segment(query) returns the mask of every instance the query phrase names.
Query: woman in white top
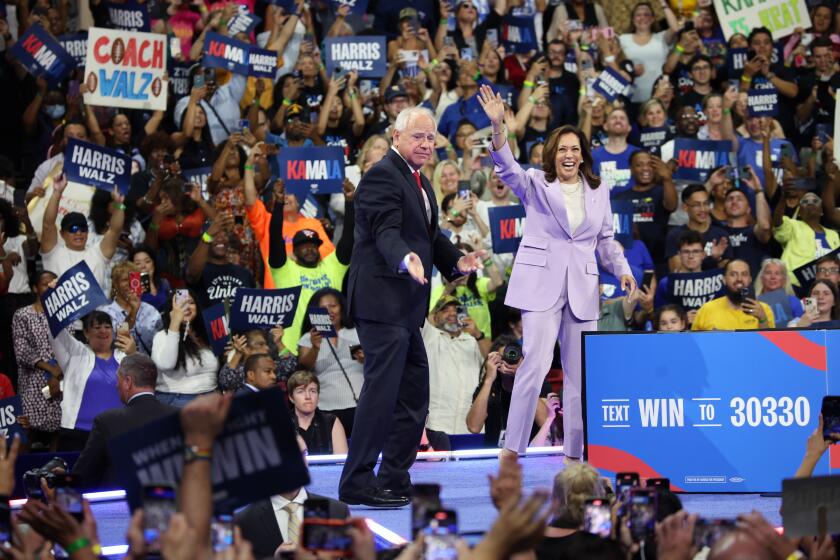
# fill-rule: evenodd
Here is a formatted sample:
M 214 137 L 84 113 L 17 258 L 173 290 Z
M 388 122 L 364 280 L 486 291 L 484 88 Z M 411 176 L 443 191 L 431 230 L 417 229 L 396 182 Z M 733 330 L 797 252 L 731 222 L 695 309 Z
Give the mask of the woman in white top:
M 196 397 L 216 390 L 219 365 L 218 359 L 211 350 L 200 310 L 196 302 L 197 298 L 192 290 L 178 289 L 171 301 L 171 309 L 163 315 L 164 330 L 157 333 L 153 339 L 152 358 L 159 370 L 156 394 L 159 401 L 181 408 Z
M 642 2 L 636 5 L 631 14 L 631 22 L 630 33 L 620 35 L 619 39 L 621 47 L 626 57 L 634 62 L 636 74 L 634 84 L 635 88 L 632 100 L 635 103 L 640 103 L 650 98 L 655 79 L 662 74 L 662 67 L 666 60 L 670 45 L 678 28 L 678 23 L 676 17 L 668 4 L 662 0 L 662 6 L 669 27 L 666 31 L 656 32 L 657 23 L 650 3 Z
M 320 387 L 319 408 L 338 417 L 348 437 L 351 435 L 355 410 L 364 379 L 364 355 L 362 349 L 354 349 L 351 353 L 351 348 L 359 345 L 358 335 L 348 314 L 345 297 L 338 291 L 332 288 L 324 288 L 315 292 L 309 301 L 309 307 L 324 308 L 328 312 L 337 336 L 325 339 L 313 328 L 307 315 L 302 326 L 302 335 L 298 343 L 298 363 L 300 367 L 314 372 L 318 379 Z

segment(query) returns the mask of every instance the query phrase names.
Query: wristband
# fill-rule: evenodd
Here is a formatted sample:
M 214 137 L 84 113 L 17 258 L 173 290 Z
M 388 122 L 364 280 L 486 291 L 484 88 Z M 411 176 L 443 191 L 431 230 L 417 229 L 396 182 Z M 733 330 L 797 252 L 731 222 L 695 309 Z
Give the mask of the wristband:
M 249 171 L 253 171 L 255 170 L 255 166 L 253 165 L 248 164 L 244 165 L 244 170 Z
M 536 103 L 537 99 L 533 96 L 529 96 L 527 100 L 531 103 L 534 104 Z
M 473 78 L 477 83 L 481 77 L 481 71 L 477 72 L 476 73 L 473 77 Z
M 160 226 L 159 225 L 159 224 L 153 222 L 149 224 L 149 229 L 153 231 L 158 231 Z
M 456 210 L 452 209 L 454 210 L 451 211 L 452 215 L 456 217 L 460 215 L 460 212 Z
M 535 84 L 536 83 L 526 80 L 523 82 L 523 86 L 526 87 L 530 88 L 534 88 Z
M 93 544 L 91 547 L 92 552 L 97 556 L 101 556 L 102 548 L 101 546 L 98 542 L 97 544 Z
M 589 45 L 587 44 L 579 44 L 579 49 L 582 51 L 588 51 L 589 49 Z
M 124 203 L 117 203 L 119 204 L 114 204 L 113 207 L 114 210 L 120 210 L 125 211 L 127 207 L 126 206 Z
M 432 59 L 431 64 L 432 67 L 434 67 L 440 64 L 440 62 L 435 58 L 436 59 Z
M 605 57 L 604 58 L 604 62 L 609 63 L 614 63 L 616 59 L 617 58 L 613 55 L 609 55 Z
M 448 18 L 441 18 L 440 21 L 440 25 L 448 25 L 448 21 L 449 22 Z
M 587 90 L 586 91 L 586 87 L 581 87 L 579 90 L 579 95 L 585 95 Z
M 91 543 L 89 539 L 85 537 L 81 537 L 64 547 L 63 547 L 65 551 L 69 556 L 85 548 L 90 547 Z
M 201 237 L 202 241 L 208 244 L 212 243 L 213 239 L 215 238 L 206 232 L 204 232 Z
M 354 100 L 358 98 L 358 95 L 354 92 L 349 92 L 349 96 L 351 100 Z
M 289 107 L 292 103 L 292 101 L 286 98 L 284 98 L 281 105 Z
M 678 53 L 683 54 L 685 53 L 685 49 L 679 44 L 678 43 L 675 47 L 675 49 Z
M 731 109 L 729 108 L 723 108 L 723 113 L 724 115 L 728 115 L 731 114 Z
M 212 449 L 203 449 L 196 446 L 185 446 L 184 453 L 184 463 L 190 463 L 199 460 L 212 461 Z
M 741 74 L 743 75 L 740 78 L 741 82 L 748 83 L 752 82 L 752 78 L 745 75 L 746 74 Z
M 510 140 L 516 140 L 516 135 L 513 133 L 509 134 L 508 134 L 507 138 Z

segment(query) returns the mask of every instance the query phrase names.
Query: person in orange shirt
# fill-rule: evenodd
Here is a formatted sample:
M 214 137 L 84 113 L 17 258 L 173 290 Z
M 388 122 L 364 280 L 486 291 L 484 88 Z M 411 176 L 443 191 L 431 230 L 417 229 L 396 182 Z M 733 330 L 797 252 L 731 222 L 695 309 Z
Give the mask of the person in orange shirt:
M 263 157 L 259 149 L 253 149 L 245 164 L 244 191 L 246 212 L 253 231 L 259 245 L 265 271 L 263 285 L 266 289 L 275 287 L 268 262 L 269 248 L 269 226 L 272 216 L 258 195 L 254 177 L 254 163 L 255 157 Z M 283 179 L 277 179 L 274 184 L 273 193 L 275 198 L 285 196 L 283 229 L 282 233 L 285 242 L 287 255 L 293 255 L 292 240 L 296 232 L 305 229 L 315 230 L 323 243 L 319 247 L 320 254 L 322 259 L 334 251 L 335 247 L 325 232 L 321 223 L 318 219 L 305 217 L 299 213 L 299 204 L 296 196 L 286 196 Z

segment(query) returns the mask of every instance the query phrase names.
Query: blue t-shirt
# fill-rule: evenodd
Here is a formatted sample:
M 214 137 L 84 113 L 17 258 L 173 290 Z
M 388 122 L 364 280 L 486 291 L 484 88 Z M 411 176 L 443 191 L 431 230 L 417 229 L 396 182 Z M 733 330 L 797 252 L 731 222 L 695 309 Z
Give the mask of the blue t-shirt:
M 610 196 L 614 197 L 618 194 L 632 188 L 633 184 L 630 167 L 630 157 L 638 148 L 629 144 L 624 151 L 618 154 L 609 153 L 604 145 L 595 149 L 592 153 L 594 170 L 597 175 L 601 177 L 602 183 L 610 188 Z
M 739 140 L 738 163 L 740 166 L 751 165 L 755 171 L 762 185 L 766 185 L 765 176 L 765 171 L 762 166 L 762 143 L 747 138 Z M 771 160 L 777 183 L 781 186 L 782 178 L 781 160 L 782 154 L 782 146 L 789 145 L 795 161 L 798 165 L 798 159 L 796 151 L 789 141 L 775 138 L 770 140 L 771 154 Z
M 80 430 L 90 431 L 96 416 L 105 411 L 123 406 L 120 400 L 117 389 L 117 370 L 119 366 L 113 355 L 107 360 L 96 357 L 94 367 L 86 382 L 75 425 L 75 429 Z
M 489 119 L 481 107 L 476 94 L 465 100 L 461 99 L 453 103 L 445 110 L 438 123 L 438 132 L 451 140 L 454 144 L 454 138 L 459 122 L 466 120 L 472 123 L 477 130 L 488 126 L 491 124 Z

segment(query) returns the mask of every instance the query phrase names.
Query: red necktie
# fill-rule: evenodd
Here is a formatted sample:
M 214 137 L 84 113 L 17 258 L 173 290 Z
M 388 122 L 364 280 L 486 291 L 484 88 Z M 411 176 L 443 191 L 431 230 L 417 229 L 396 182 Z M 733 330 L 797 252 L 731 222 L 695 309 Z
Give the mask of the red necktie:
M 423 191 L 421 179 L 419 171 L 415 171 L 413 174 L 416 180 L 418 188 L 419 188 L 422 194 Z

